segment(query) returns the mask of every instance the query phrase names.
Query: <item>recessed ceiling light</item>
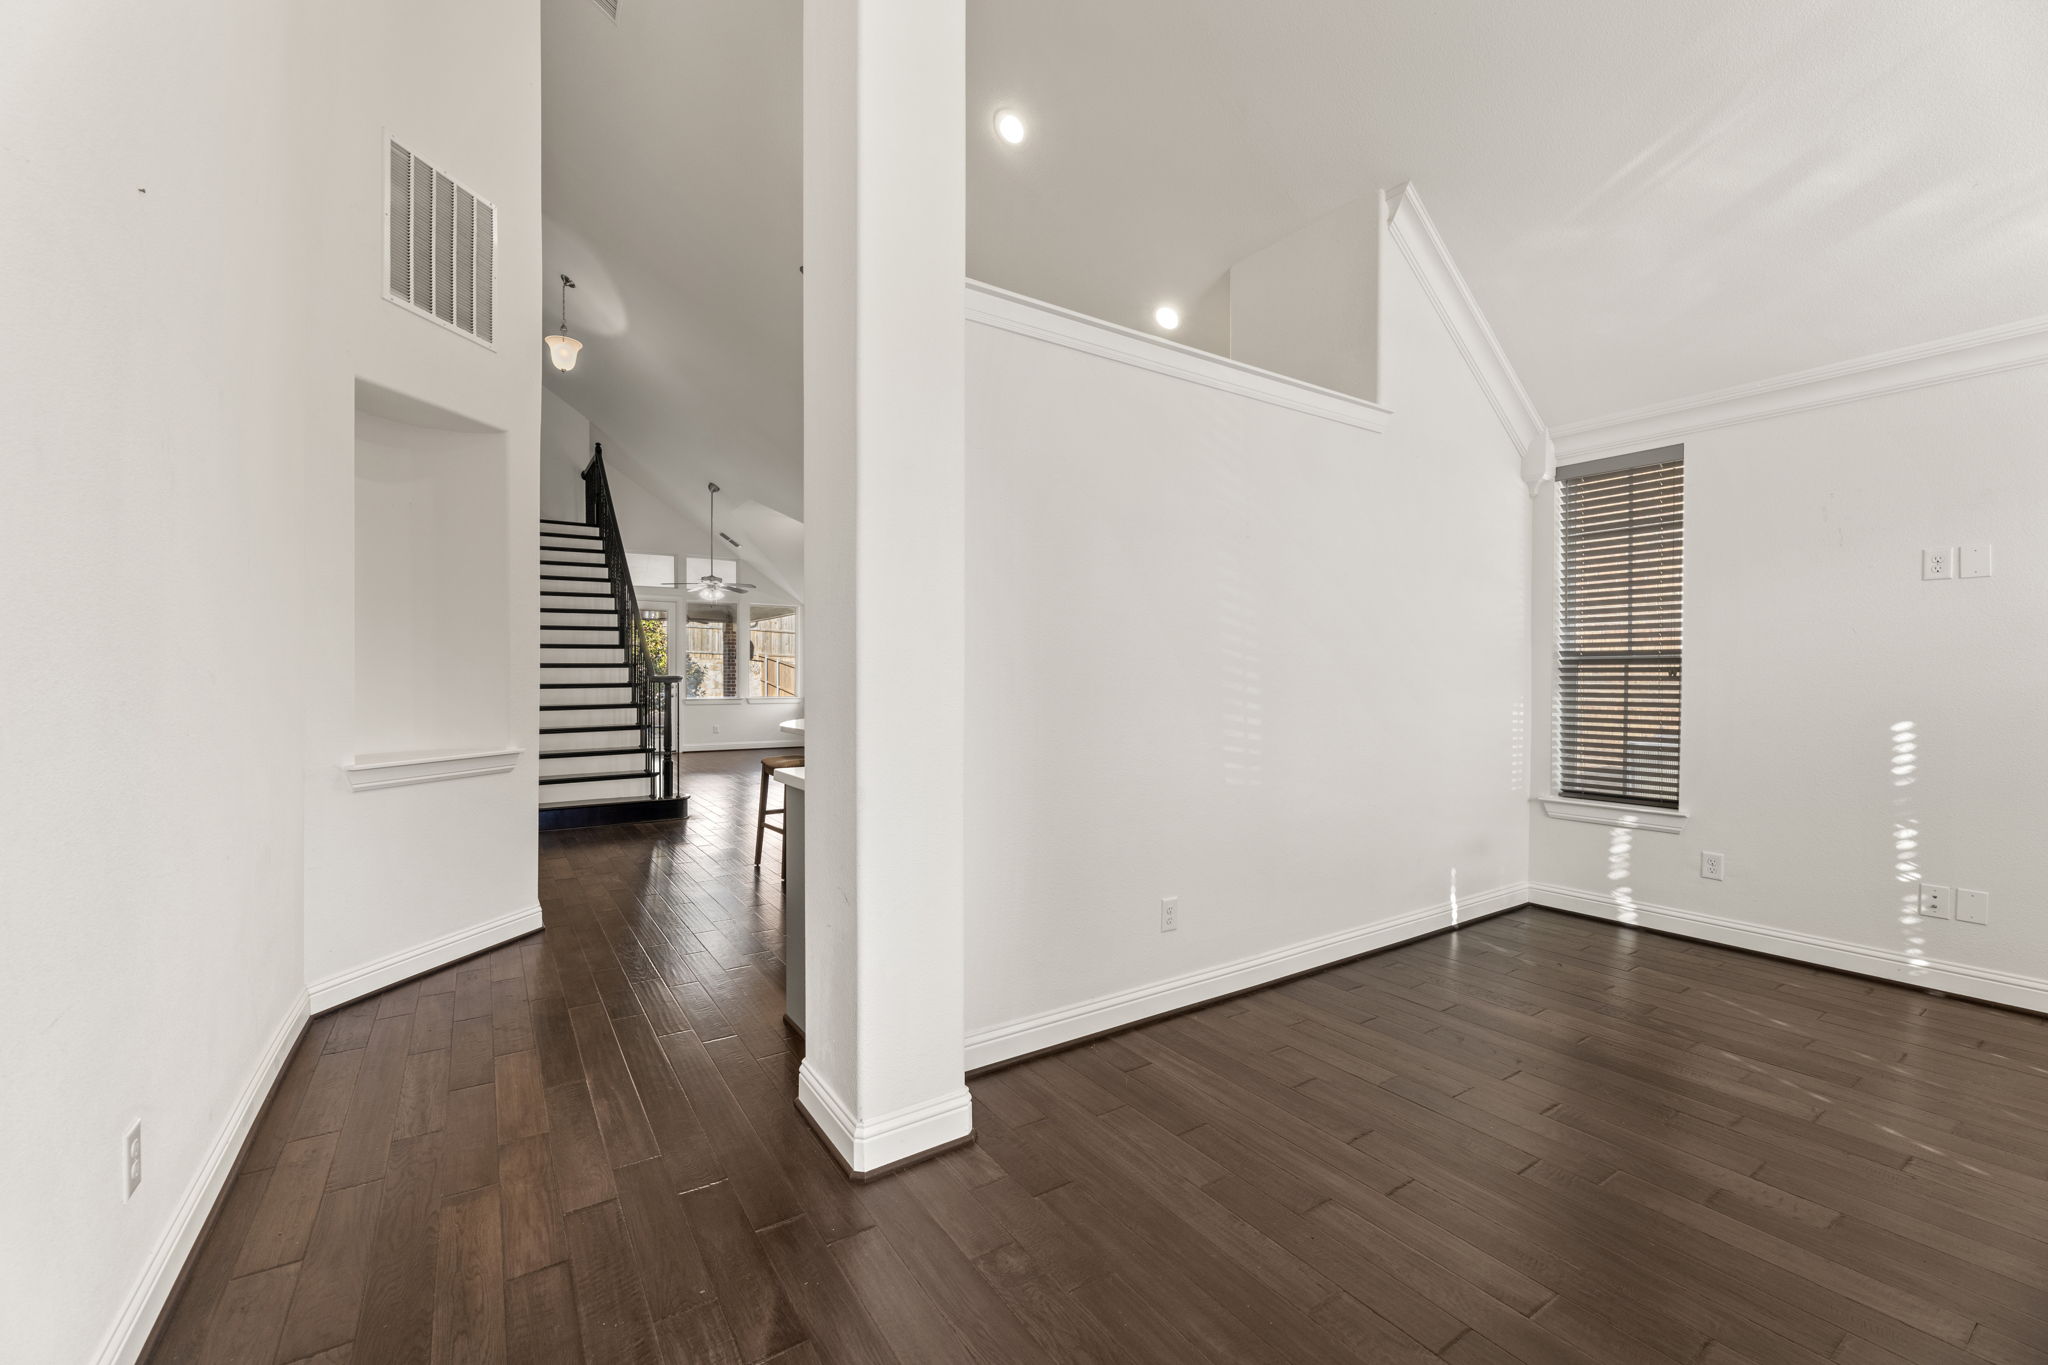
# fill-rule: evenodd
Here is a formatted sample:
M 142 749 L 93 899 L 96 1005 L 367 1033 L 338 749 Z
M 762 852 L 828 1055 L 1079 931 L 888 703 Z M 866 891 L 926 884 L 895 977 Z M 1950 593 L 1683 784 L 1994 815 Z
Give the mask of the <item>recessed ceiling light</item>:
M 1000 109 L 995 115 L 994 126 L 998 136 L 1004 141 L 1013 145 L 1020 144 L 1025 141 L 1028 134 L 1028 127 L 1020 113 L 1010 109 Z
M 1181 316 L 1178 310 L 1170 305 L 1162 305 L 1155 312 L 1155 321 L 1160 328 L 1170 331 L 1177 330 L 1181 323 Z

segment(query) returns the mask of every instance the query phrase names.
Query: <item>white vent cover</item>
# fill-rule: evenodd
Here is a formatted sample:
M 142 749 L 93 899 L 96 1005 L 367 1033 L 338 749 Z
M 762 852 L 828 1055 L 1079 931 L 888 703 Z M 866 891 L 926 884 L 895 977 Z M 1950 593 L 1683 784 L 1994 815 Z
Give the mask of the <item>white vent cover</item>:
M 595 0 L 599 7 L 616 23 L 618 14 L 618 0 Z
M 495 208 L 394 140 L 390 142 L 386 213 L 387 239 L 387 296 L 487 345 L 493 341 L 495 230 Z

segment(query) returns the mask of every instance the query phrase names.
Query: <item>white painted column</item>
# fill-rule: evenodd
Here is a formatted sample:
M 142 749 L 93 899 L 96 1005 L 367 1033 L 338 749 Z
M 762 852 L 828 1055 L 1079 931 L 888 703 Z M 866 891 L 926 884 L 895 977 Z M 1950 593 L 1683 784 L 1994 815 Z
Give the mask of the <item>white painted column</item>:
M 805 474 L 807 667 L 806 1044 L 798 1101 L 855 1172 L 869 1172 L 958 1141 L 972 1132 L 971 1103 L 963 1081 L 964 382 L 964 0 L 807 0 L 804 33 Z

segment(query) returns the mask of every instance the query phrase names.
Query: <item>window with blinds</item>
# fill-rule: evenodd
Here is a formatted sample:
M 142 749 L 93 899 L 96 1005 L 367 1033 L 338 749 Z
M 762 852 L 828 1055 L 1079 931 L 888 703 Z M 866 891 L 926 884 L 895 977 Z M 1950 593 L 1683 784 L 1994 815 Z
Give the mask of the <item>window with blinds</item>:
M 1679 804 L 1683 546 L 1683 447 L 1672 447 L 1569 467 L 1559 471 L 1561 568 L 1556 738 L 1558 796 L 1676 809 Z

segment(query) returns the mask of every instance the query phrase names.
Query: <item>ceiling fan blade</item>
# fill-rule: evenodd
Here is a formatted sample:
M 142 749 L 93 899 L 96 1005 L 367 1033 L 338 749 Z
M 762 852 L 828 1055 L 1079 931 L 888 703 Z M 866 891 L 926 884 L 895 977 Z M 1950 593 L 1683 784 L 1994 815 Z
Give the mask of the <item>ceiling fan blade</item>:
M 756 589 L 757 585 L 741 583 L 733 583 L 725 585 L 728 591 L 743 593 L 752 591 Z

